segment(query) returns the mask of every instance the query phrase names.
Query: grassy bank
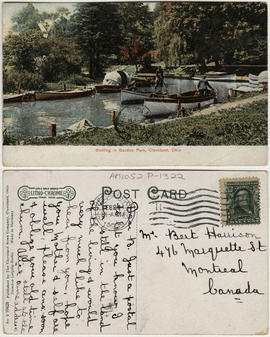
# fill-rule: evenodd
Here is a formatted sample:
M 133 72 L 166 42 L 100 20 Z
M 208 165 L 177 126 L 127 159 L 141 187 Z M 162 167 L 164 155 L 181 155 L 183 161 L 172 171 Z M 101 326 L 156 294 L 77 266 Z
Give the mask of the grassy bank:
M 223 111 L 220 113 L 214 113 L 210 115 L 191 118 L 176 119 L 169 123 L 157 124 L 152 124 L 148 126 L 137 125 L 123 126 L 119 128 L 119 132 L 113 129 L 96 128 L 73 134 L 59 135 L 55 137 L 25 137 L 8 133 L 4 133 L 4 145 L 11 145 L 19 144 L 32 145 L 66 144 L 75 145 L 267 145 L 267 100 L 257 102 L 252 103 L 244 107 L 240 107 Z

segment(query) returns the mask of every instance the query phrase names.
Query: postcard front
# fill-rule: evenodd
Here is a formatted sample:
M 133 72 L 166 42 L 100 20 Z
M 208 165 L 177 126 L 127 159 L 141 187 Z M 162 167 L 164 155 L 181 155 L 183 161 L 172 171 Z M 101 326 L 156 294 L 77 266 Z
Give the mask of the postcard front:
M 5 2 L 3 7 L 3 161 L 5 166 L 21 167 L 38 166 L 54 167 L 69 166 L 197 166 L 202 165 L 253 166 L 266 165 L 268 128 L 267 121 L 267 89 L 268 85 L 267 60 L 267 4 L 261 1 L 237 2 L 232 1 L 218 2 L 201 1 L 197 2 L 174 1 L 170 2 L 75 2 L 36 2 Z
M 11 334 L 223 334 L 266 334 L 268 327 L 268 281 L 267 174 L 261 171 L 56 171 L 9 171 L 4 174 L 3 242 L 4 270 L 3 320 L 5 332 Z

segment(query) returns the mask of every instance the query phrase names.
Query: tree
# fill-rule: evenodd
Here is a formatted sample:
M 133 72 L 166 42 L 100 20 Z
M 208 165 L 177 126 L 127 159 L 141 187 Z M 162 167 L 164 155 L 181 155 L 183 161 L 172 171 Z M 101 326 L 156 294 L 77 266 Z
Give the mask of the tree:
M 41 82 L 48 81 L 58 81 L 63 79 L 65 80 L 70 74 L 80 73 L 82 61 L 77 52 L 77 48 L 75 44 L 67 40 L 53 36 L 49 36 L 46 40 L 43 36 L 41 32 L 34 32 L 27 35 L 22 34 L 14 35 L 10 35 L 5 38 L 3 46 L 3 54 L 5 78 L 8 82 L 16 81 L 18 90 L 23 89 L 33 90 L 41 87 Z
M 26 35 L 30 34 L 34 31 L 40 31 L 39 24 L 41 22 L 42 22 L 47 19 L 50 19 L 51 15 L 51 14 L 45 12 L 41 13 L 36 9 L 32 3 L 28 3 L 27 5 L 20 10 L 13 16 L 12 16 L 11 20 L 13 24 L 11 29 L 15 32 Z
M 41 42 L 43 39 L 42 33 L 39 31 L 34 31 L 28 35 L 20 34 L 11 34 L 6 37 L 3 44 L 3 56 L 4 66 L 8 66 L 20 71 L 35 72 L 35 58 L 45 53 L 46 53 L 46 47 L 43 46 Z
M 76 40 L 80 50 L 88 66 L 90 77 L 95 77 L 101 74 L 102 68 L 102 59 L 109 56 L 118 51 L 120 34 L 119 25 L 119 20 L 117 12 L 117 4 L 111 3 L 81 3 L 76 5 L 76 10 L 73 17 Z
M 121 51 L 122 57 L 121 55 L 121 60 L 125 61 L 129 61 L 133 64 L 134 64 L 136 68 L 136 73 L 138 70 L 138 65 L 143 59 L 143 55 L 145 55 L 145 51 L 142 45 L 139 40 L 129 40 L 126 45 L 121 47 Z
M 74 25 L 72 20 L 70 11 L 66 8 L 62 7 L 58 7 L 55 13 L 54 12 L 52 18 L 53 22 L 50 31 L 51 34 L 60 37 L 71 40 L 73 39 L 73 35 Z
M 80 57 L 77 52 L 77 47 L 74 43 L 62 38 L 52 36 L 42 42 L 47 45 L 47 51 L 42 56 L 39 60 L 38 65 L 36 61 L 38 71 L 42 76 L 43 80 L 49 82 L 53 82 L 62 80 L 66 80 L 69 76 L 73 74 L 80 73 L 82 61 Z
M 266 54 L 266 5 L 262 3 L 210 2 L 189 3 L 185 2 L 176 2 L 172 3 L 163 3 L 155 22 L 156 43 L 162 59 L 168 64 L 173 64 L 177 58 L 181 61 L 193 62 L 200 63 L 203 69 L 206 61 L 215 61 L 217 68 L 222 61 L 228 59 L 233 60 L 245 57 L 251 53 L 256 57 L 258 51 L 262 56 Z
M 144 55 L 150 55 L 149 51 L 153 48 L 153 13 L 149 11 L 149 8 L 147 4 L 140 2 L 124 2 L 118 4 L 118 11 L 120 23 L 121 37 L 122 44 L 121 45 L 121 60 L 128 61 L 132 63 L 136 66 L 136 72 L 139 63 L 149 59 Z

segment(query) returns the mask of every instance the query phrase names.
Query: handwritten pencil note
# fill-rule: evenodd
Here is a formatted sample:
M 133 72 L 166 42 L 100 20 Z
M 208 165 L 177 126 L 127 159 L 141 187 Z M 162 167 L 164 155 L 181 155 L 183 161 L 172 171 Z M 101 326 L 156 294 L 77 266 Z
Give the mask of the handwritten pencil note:
M 244 334 L 267 333 L 268 323 L 267 259 L 268 255 L 267 228 L 267 178 L 265 172 L 187 171 L 96 171 L 88 172 L 30 171 L 26 172 L 10 171 L 4 175 L 3 269 L 4 273 L 4 328 L 6 333 L 17 334 L 227 334 Z

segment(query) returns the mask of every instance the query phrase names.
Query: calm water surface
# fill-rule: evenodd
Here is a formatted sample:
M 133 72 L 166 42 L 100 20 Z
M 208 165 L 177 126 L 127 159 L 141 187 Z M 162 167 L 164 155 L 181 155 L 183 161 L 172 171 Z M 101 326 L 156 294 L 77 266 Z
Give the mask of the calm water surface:
M 140 122 L 144 120 L 143 113 L 143 105 L 137 105 L 121 106 L 120 97 L 121 93 L 113 93 L 111 94 L 97 94 L 92 96 L 74 99 L 47 101 L 42 101 L 6 104 L 3 113 L 3 125 L 8 131 L 12 131 L 23 135 L 32 136 L 44 136 L 49 135 L 50 124 L 55 123 L 57 126 L 57 132 L 63 131 L 73 124 L 83 119 L 88 120 L 97 126 L 107 126 L 111 125 L 111 111 L 121 112 L 121 122 Z M 192 90 L 196 89 L 197 81 L 181 79 L 165 79 L 166 88 L 170 94 Z M 228 89 L 235 88 L 240 85 L 235 82 L 210 82 L 213 88 L 218 89 L 218 101 L 226 99 L 228 94 Z M 140 91 L 144 90 L 149 92 L 149 88 L 142 88 Z

